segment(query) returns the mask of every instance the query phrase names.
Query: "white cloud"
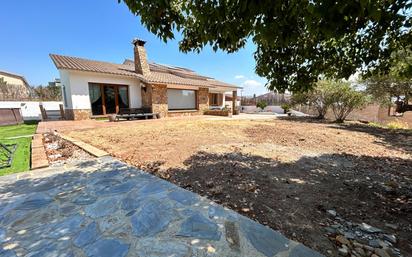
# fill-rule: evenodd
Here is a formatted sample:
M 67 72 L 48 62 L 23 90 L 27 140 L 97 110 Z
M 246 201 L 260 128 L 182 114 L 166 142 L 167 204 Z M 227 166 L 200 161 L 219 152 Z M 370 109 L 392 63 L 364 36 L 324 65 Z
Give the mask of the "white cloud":
M 263 85 L 262 83 L 255 80 L 252 80 L 251 79 L 244 81 L 242 84 L 243 86 L 248 87 L 259 87 Z
M 263 83 L 256 80 L 250 79 L 246 80 L 240 86 L 243 87 L 243 92 L 242 92 L 244 96 L 250 96 L 255 94 L 258 95 L 266 93 L 267 91 Z
M 243 75 L 237 75 L 236 74 L 235 79 L 243 79 L 246 77 Z

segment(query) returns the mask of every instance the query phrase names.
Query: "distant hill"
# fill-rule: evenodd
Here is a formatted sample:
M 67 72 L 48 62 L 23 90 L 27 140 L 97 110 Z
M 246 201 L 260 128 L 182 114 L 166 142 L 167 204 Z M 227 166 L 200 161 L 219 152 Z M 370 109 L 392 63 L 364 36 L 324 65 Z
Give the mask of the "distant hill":
M 252 96 L 242 97 L 242 104 L 243 106 L 250 105 L 256 105 L 256 103 L 260 101 L 264 101 L 268 103 L 268 105 L 280 105 L 284 103 L 289 102 L 291 97 L 291 94 L 280 94 L 273 92 L 269 92 L 262 95 L 256 96 Z

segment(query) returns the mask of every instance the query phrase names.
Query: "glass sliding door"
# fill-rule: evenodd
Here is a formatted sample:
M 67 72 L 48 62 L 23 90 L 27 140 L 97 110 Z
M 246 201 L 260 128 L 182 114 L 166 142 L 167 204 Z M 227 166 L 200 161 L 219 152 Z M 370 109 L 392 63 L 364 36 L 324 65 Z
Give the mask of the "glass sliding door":
M 97 84 L 89 84 L 89 93 L 91 105 L 92 113 L 94 115 L 103 115 L 103 102 L 101 89 L 101 85 Z
M 118 85 L 105 84 L 89 83 L 89 93 L 91 105 L 92 113 L 94 115 L 100 115 L 113 114 L 118 112 L 122 108 L 129 108 L 128 86 Z
M 104 85 L 104 90 L 105 108 L 105 114 L 113 114 L 117 112 L 116 107 L 117 106 L 116 91 L 115 87 L 111 86 Z

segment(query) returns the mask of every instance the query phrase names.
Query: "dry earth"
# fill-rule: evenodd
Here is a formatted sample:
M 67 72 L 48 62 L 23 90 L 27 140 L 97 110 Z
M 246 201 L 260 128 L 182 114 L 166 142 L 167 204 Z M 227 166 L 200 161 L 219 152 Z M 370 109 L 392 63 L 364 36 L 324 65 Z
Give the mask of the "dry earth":
M 361 244 L 367 245 L 384 234 L 394 235 L 396 239 L 391 248 L 400 249 L 403 256 L 412 256 L 412 133 L 407 131 L 393 131 L 357 123 L 338 125 L 305 119 L 267 120 L 166 120 L 128 124 L 122 123 L 115 127 L 70 132 L 69 136 L 77 138 L 102 149 L 123 160 L 209 198 L 282 232 L 290 238 L 301 242 L 329 256 L 338 256 L 338 250 L 347 241 L 341 242 L 341 233 L 350 239 L 353 234 Z M 359 231 L 357 224 L 363 222 L 383 230 L 382 234 Z

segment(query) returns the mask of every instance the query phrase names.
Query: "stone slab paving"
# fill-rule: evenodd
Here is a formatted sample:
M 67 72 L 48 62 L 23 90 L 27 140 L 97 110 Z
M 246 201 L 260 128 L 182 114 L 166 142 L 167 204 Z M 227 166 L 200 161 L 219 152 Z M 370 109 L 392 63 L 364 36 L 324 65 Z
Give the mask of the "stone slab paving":
M 129 166 L 110 157 L 103 157 L 95 160 L 64 167 L 52 168 L 0 177 L 0 256 L 10 256 L 45 257 L 49 256 L 150 257 L 229 256 L 278 257 L 321 257 L 322 255 L 296 242 L 287 239 L 280 233 L 220 206 L 208 200 L 165 181 Z

